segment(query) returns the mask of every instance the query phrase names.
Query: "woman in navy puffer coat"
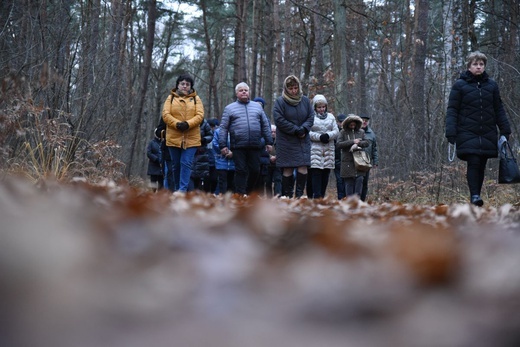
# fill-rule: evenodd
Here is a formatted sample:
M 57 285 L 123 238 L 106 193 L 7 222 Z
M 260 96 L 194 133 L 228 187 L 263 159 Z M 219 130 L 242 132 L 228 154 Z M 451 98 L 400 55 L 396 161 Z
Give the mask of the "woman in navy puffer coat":
M 472 204 L 479 206 L 483 205 L 481 194 L 487 160 L 498 156 L 498 140 L 497 125 L 501 135 L 508 138 L 511 132 L 510 127 L 500 96 L 498 85 L 485 71 L 487 57 L 479 52 L 473 52 L 467 58 L 467 69 L 454 84 L 450 92 L 446 120 L 446 137 L 451 144 L 457 144 L 457 157 L 467 162 L 467 179 Z
M 303 95 L 300 81 L 295 75 L 289 75 L 284 82 L 282 95 L 276 99 L 273 110 L 273 116 L 276 127 L 277 150 L 277 157 L 276 164 L 282 171 L 282 195 L 291 198 L 293 197 L 294 187 L 294 178 L 293 173 L 296 169 L 296 191 L 295 196 L 298 198 L 302 196 L 304 188 L 307 182 L 308 167 L 311 163 L 310 151 L 311 147 L 309 132 L 314 123 L 314 113 L 309 99 Z

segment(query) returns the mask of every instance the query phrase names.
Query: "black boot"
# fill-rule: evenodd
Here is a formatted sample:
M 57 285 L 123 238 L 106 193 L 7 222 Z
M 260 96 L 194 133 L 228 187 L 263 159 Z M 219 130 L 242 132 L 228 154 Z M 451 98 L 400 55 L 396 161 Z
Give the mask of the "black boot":
M 471 202 L 472 204 L 480 207 L 481 205 L 482 207 L 484 203 L 480 196 L 481 195 L 472 195 L 471 198 Z
M 300 198 L 303 194 L 303 192 L 307 183 L 307 174 L 302 174 L 298 172 L 297 171 L 296 180 L 296 198 Z
M 293 197 L 294 185 L 294 178 L 291 174 L 291 176 L 282 176 L 282 196 L 287 196 L 285 197 L 291 198 Z

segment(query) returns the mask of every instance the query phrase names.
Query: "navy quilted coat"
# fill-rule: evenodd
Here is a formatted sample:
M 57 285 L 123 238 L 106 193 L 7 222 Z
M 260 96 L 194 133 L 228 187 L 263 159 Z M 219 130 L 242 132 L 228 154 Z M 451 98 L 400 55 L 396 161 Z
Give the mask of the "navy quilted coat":
M 250 101 L 243 103 L 238 100 L 226 106 L 223 112 L 220 128 L 220 132 L 219 143 L 220 149 L 227 147 L 228 134 L 229 134 L 230 148 L 232 150 L 237 148 L 242 149 L 260 149 L 266 144 L 271 145 L 273 141 L 271 134 L 270 124 L 268 119 L 259 103 Z
M 480 76 L 476 76 L 466 70 L 453 85 L 449 97 L 446 119 L 446 130 L 445 137 L 456 137 L 457 157 L 464 161 L 467 154 L 474 154 L 489 158 L 498 157 L 498 148 L 497 144 L 498 138 L 497 125 L 502 135 L 508 135 L 512 132 L 501 100 L 497 83 L 485 72 Z
M 276 127 L 276 139 L 277 145 L 276 149 L 277 157 L 276 163 L 277 167 L 286 168 L 292 168 L 302 166 L 311 166 L 311 158 L 310 154 L 311 148 L 311 144 L 309 132 L 314 123 L 314 112 L 309 99 L 303 95 L 301 101 L 295 106 L 290 105 L 280 95 L 275 102 L 273 112 L 273 116 Z M 305 127 L 307 135 L 303 138 L 300 138 L 294 133 L 300 126 Z

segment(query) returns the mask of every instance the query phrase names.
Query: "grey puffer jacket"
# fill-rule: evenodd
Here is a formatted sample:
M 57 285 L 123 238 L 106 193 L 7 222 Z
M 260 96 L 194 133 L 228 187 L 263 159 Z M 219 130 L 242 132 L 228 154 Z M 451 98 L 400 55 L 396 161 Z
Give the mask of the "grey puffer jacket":
M 354 144 L 354 139 L 361 139 L 358 144 L 359 150 L 368 147 L 369 143 L 365 138 L 365 134 L 362 128 L 362 120 L 359 116 L 350 114 L 342 124 L 342 128 L 335 146 L 341 150 L 341 161 L 340 176 L 343 178 L 347 178 L 361 176 L 365 176 L 365 172 L 358 171 L 355 167 L 353 155 L 350 151 L 351 148 Z M 352 122 L 356 123 L 355 129 L 351 129 L 348 125 Z
M 273 141 L 270 128 L 270 124 L 262 108 L 259 103 L 250 101 L 244 103 L 237 100 L 225 107 L 221 120 L 220 129 L 219 145 L 221 149 L 227 146 L 228 133 L 229 133 L 230 149 L 256 149 L 262 148 L 264 145 L 272 145 Z
M 325 119 L 315 116 L 313 125 L 309 134 L 311 139 L 311 168 L 324 169 L 334 169 L 335 165 L 335 141 L 339 134 L 339 129 L 337 125 L 336 119 L 333 114 L 328 113 Z M 323 133 L 329 134 L 329 142 L 325 143 L 321 142 L 320 138 Z
M 277 155 L 276 166 L 282 168 L 293 168 L 303 166 L 310 166 L 310 154 L 311 144 L 309 132 L 314 122 L 314 113 L 310 101 L 306 96 L 302 96 L 301 101 L 295 106 L 290 105 L 280 95 L 275 102 L 273 113 L 274 120 L 276 127 Z M 306 135 L 304 138 L 300 138 L 294 133 L 301 127 L 305 129 Z
M 498 157 L 498 138 L 497 125 L 501 134 L 508 136 L 511 132 L 510 126 L 500 96 L 498 85 L 485 72 L 480 76 L 476 76 L 466 70 L 452 87 L 449 97 L 446 119 L 446 137 L 456 139 L 457 155 L 461 160 L 465 160 L 465 155 L 474 154 L 490 158 Z

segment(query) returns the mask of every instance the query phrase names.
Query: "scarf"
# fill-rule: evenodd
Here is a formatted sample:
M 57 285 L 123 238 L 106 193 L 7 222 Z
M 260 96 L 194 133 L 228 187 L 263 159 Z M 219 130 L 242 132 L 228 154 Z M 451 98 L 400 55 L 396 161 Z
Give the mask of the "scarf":
M 317 112 L 315 112 L 316 116 L 320 119 L 322 119 L 322 120 L 327 118 L 327 112 L 325 112 L 322 114 L 321 114 Z
M 290 75 L 285 79 L 284 84 L 284 88 L 282 94 L 283 99 L 289 104 L 293 106 L 294 106 L 298 105 L 302 98 L 303 94 L 300 81 L 299 80 L 296 76 L 292 75 Z M 299 87 L 299 90 L 298 95 L 294 96 L 289 94 L 288 89 L 288 84 L 295 84 L 293 83 L 297 83 Z

